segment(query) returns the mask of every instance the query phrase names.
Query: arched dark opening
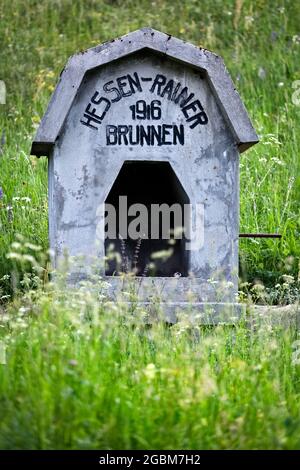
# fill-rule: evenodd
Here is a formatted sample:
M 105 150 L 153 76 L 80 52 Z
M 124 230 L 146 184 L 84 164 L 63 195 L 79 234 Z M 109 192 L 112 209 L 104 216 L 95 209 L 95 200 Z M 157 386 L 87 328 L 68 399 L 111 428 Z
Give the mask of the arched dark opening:
M 168 162 L 129 161 L 124 163 L 106 199 L 106 220 L 114 230 L 108 230 L 108 236 L 105 241 L 106 265 L 105 275 L 116 275 L 122 272 L 133 272 L 138 276 L 148 276 L 171 277 L 175 275 L 188 276 L 188 262 L 189 258 L 183 228 L 189 221 L 189 213 L 183 206 L 189 204 L 189 199 L 171 166 Z M 125 206 L 120 203 L 120 196 L 126 196 L 127 211 L 134 204 L 142 204 L 146 211 L 146 218 L 140 216 L 140 211 L 133 210 L 134 215 L 127 215 Z M 115 209 L 115 219 L 108 216 L 108 204 Z M 138 228 L 138 233 L 131 237 L 132 227 Z M 113 255 L 113 251 L 119 254 L 118 258 Z M 115 220 L 115 228 L 110 224 Z M 127 230 L 124 235 L 124 225 Z M 137 223 L 137 218 L 142 223 Z

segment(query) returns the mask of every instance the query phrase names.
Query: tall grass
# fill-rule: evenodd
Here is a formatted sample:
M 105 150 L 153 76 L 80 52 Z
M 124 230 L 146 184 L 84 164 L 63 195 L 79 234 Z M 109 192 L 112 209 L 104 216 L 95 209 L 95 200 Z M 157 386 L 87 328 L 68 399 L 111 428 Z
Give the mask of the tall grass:
M 144 320 L 146 313 L 141 310 L 134 315 L 117 304 L 108 306 L 105 302 L 106 285 L 101 281 L 85 282 L 77 289 L 68 293 L 62 279 L 57 279 L 57 284 L 42 291 L 28 291 L 22 301 L 16 299 L 4 316 L 0 316 L 0 338 L 2 346 L 6 344 L 6 364 L 0 366 L 0 448 L 11 449 L 86 449 L 174 449 L 188 448 L 193 449 L 263 449 L 297 449 L 300 445 L 299 395 L 300 391 L 298 352 L 294 350 L 298 333 L 291 329 L 283 330 L 256 317 L 250 325 L 240 324 L 234 328 L 223 325 L 213 328 L 192 326 L 184 316 L 179 323 L 168 327 L 161 323 L 146 327 Z

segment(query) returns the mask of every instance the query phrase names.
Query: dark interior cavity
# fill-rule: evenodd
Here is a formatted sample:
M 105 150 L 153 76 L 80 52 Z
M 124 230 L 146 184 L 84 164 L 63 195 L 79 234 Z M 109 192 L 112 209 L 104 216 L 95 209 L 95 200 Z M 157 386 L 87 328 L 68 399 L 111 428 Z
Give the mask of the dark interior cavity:
M 183 234 L 181 239 L 174 239 L 174 229 L 177 233 L 185 222 L 189 224 L 189 220 L 184 220 L 184 204 L 189 204 L 189 199 L 171 166 L 168 162 L 130 161 L 124 163 L 110 191 L 105 203 L 113 206 L 116 211 L 115 233 L 105 240 L 106 266 L 105 275 L 118 275 L 122 273 L 134 272 L 138 276 L 154 276 L 163 277 L 188 276 L 188 252 L 185 247 L 186 242 Z M 135 239 L 128 237 L 124 238 L 119 222 L 120 209 L 119 204 L 119 196 L 127 196 L 127 207 L 137 203 L 147 206 L 148 234 L 144 234 L 140 230 L 140 235 Z M 151 239 L 151 222 L 154 226 L 154 219 L 158 221 L 157 217 L 151 219 L 151 208 L 153 204 L 167 204 L 169 207 L 176 203 L 180 205 L 182 216 L 179 224 L 170 210 L 170 234 L 167 239 L 162 238 L 162 214 L 159 219 L 158 239 Z M 139 216 L 139 212 L 133 216 L 127 216 L 127 226 Z M 137 224 L 137 230 L 141 229 L 141 224 Z M 117 257 L 112 254 L 118 253 Z

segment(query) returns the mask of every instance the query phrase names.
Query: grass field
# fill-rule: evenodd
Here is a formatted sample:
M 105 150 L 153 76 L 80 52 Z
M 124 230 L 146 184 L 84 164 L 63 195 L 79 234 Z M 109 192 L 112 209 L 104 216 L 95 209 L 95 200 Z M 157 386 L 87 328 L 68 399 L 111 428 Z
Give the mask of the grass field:
M 223 57 L 262 142 L 241 156 L 241 232 L 279 232 L 283 240 L 240 240 L 241 298 L 247 298 L 249 291 L 254 299 L 274 303 L 290 303 L 299 300 L 300 206 L 300 103 L 295 102 L 293 84 L 300 79 L 300 3 L 294 1 L 238 0 L 234 1 L 188 0 L 157 1 L 51 0 L 2 0 L 0 4 L 0 79 L 7 84 L 6 104 L 0 104 L 0 358 L 0 365 L 0 448 L 300 448 L 300 416 L 299 412 L 300 384 L 296 332 L 292 329 L 281 330 L 263 322 L 250 330 L 246 326 L 193 329 L 184 318 L 177 326 L 166 328 L 160 324 L 148 330 L 117 305 L 112 311 L 99 302 L 99 289 L 104 289 L 103 283 L 83 286 L 70 294 L 63 283 L 55 288 L 47 283 L 47 160 L 29 156 L 30 144 L 62 68 L 71 54 L 144 26 L 151 26 L 212 50 Z
M 99 303 L 99 291 L 105 288 L 101 282 L 91 285 L 86 283 L 69 296 L 63 283 L 54 289 L 50 287 L 43 293 L 32 291 L 21 301 L 15 301 L 3 318 L 1 336 L 7 350 L 7 364 L 0 367 L 0 448 L 20 448 L 169 449 L 236 449 L 249 448 L 300 449 L 300 423 L 299 408 L 300 382 L 299 335 L 291 329 L 281 330 L 257 319 L 249 329 L 245 325 L 192 328 L 186 319 L 169 328 L 160 323 L 146 329 L 142 316 L 134 317 L 117 305 L 109 309 Z

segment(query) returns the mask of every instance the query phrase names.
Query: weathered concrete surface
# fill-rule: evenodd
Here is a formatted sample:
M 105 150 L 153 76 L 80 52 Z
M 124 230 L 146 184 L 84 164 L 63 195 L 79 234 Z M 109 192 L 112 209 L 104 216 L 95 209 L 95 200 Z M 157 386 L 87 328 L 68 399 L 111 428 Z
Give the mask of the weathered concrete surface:
M 196 222 L 196 204 L 204 206 L 204 245 L 188 253 L 190 277 L 177 279 L 171 277 L 134 279 L 134 283 L 140 301 L 146 303 L 163 287 L 162 298 L 167 311 L 172 311 L 176 318 L 176 308 L 186 308 L 191 303 L 202 313 L 205 302 L 217 313 L 227 305 L 232 316 L 243 310 L 236 302 L 238 267 L 239 203 L 239 153 L 258 140 L 242 103 L 220 58 L 211 52 L 198 48 L 156 31 L 145 29 L 72 57 L 65 68 L 33 143 L 32 154 L 49 155 L 49 221 L 50 245 L 54 252 L 54 265 L 57 266 L 65 251 L 72 257 L 83 257 L 81 267 L 73 268 L 69 278 L 75 280 L 88 275 L 90 266 L 96 263 L 100 274 L 104 275 L 104 203 L 124 163 L 129 161 L 150 162 L 168 162 L 181 184 L 192 206 L 192 225 Z M 128 132 L 141 125 L 168 130 L 159 140 L 149 142 L 131 139 Z M 133 110 L 141 99 L 147 106 L 158 100 L 162 115 L 139 120 Z M 123 279 L 110 276 L 111 298 L 116 298 L 124 287 Z M 188 99 L 186 107 L 175 97 L 185 89 Z M 126 128 L 126 139 L 121 133 Z
M 295 304 L 287 305 L 283 306 L 255 305 L 248 307 L 248 323 L 253 326 L 264 325 L 281 326 L 286 328 L 293 327 L 300 328 L 300 307 L 299 302 Z
M 101 68 L 101 73 L 97 70 L 88 75 L 79 90 L 60 136 L 49 159 L 49 190 L 50 242 L 58 259 L 66 248 L 70 256 L 84 255 L 99 260 L 105 258 L 104 246 L 101 240 L 104 228 L 104 209 L 101 205 L 105 200 L 124 162 L 129 160 L 150 161 L 166 161 L 170 163 L 192 204 L 204 204 L 204 246 L 199 250 L 190 252 L 190 273 L 196 278 L 206 280 L 217 276 L 234 283 L 235 288 L 237 283 L 238 253 L 239 193 L 238 174 L 239 154 L 231 132 L 228 128 L 218 105 L 211 93 L 208 82 L 191 69 L 183 69 L 177 64 L 154 55 L 145 57 L 135 56 Z M 95 90 L 102 89 L 103 84 L 125 74 L 135 74 L 154 77 L 158 72 L 186 85 L 200 100 L 209 117 L 207 125 L 195 129 L 185 126 L 185 146 L 107 146 L 104 124 L 96 132 L 79 122 L 89 101 Z M 148 85 L 142 93 L 132 95 L 112 106 L 106 118 L 106 124 L 122 124 L 131 122 L 129 107 L 135 103 L 138 97 L 150 102 L 153 98 Z M 167 100 L 161 99 L 163 119 L 165 123 L 182 123 L 182 114 L 179 106 Z

